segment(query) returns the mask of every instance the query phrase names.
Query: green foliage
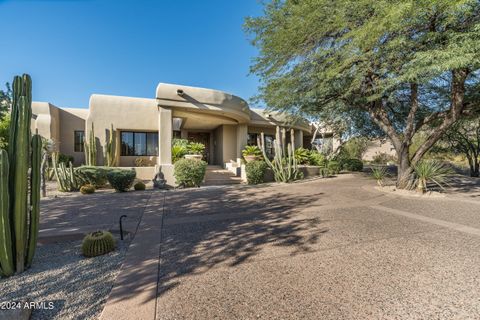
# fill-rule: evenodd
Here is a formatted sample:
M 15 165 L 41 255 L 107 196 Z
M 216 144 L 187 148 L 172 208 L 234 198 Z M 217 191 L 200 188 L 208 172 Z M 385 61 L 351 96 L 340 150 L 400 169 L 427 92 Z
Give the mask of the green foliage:
M 146 188 L 146 186 L 144 182 L 140 181 L 138 181 L 138 182 L 134 184 L 134 190 L 139 191 L 144 191 Z
M 4 148 L 2 149 L 8 150 L 8 144 L 10 132 L 10 125 L 11 119 L 9 114 L 7 114 L 2 118 L 0 118 L 0 148 Z
M 94 193 L 96 189 L 94 188 L 96 187 L 90 184 L 86 184 L 84 185 L 80 188 L 80 192 L 83 194 L 92 194 Z
M 326 167 L 328 161 L 324 155 L 315 150 L 310 150 L 309 155 L 309 161 L 308 159 L 309 164 L 315 166 L 319 166 Z
M 459 154 L 465 156 L 468 162 L 471 177 L 480 177 L 480 116 L 477 116 L 460 121 L 449 130 L 445 135 L 442 142 L 447 145 L 445 149 L 454 154 Z
M 58 190 L 62 192 L 70 192 L 79 190 L 81 184 L 81 180 L 79 180 L 76 174 L 71 162 L 68 163 L 68 167 L 64 162 L 59 162 L 59 155 L 56 151 L 52 155 L 52 165 L 55 175 L 57 183 Z
M 294 152 L 294 156 L 298 164 L 300 164 L 305 165 L 310 164 L 310 154 L 309 150 L 306 149 L 301 147 L 301 148 L 296 149 Z
M 365 137 L 354 137 L 343 144 L 341 148 L 340 153 L 344 153 L 348 159 L 362 159 L 362 158 L 368 147 L 368 139 Z
M 343 164 L 342 169 L 349 171 L 362 171 L 363 169 L 363 163 L 361 160 L 357 159 L 347 159 Z
M 64 153 L 59 153 L 58 156 L 58 163 L 64 163 L 68 165 L 69 163 L 73 163 L 74 161 L 74 157 L 70 155 L 62 154 Z
M 188 148 L 189 141 L 186 139 L 173 139 L 172 142 L 172 146 L 181 146 L 185 148 L 185 149 Z
M 107 183 L 107 172 L 112 169 L 108 167 L 94 166 L 82 166 L 74 169 L 77 178 L 81 184 L 91 184 L 96 188 L 100 188 L 104 187 Z
M 255 156 L 260 157 L 262 156 L 262 152 L 258 146 L 254 146 L 246 145 L 242 152 L 243 157 L 244 156 Z
M 327 167 L 325 166 L 321 166 L 323 167 L 320 167 L 319 171 L 319 175 L 323 177 L 321 178 L 325 178 L 328 177 L 329 173 L 329 171 Z
M 248 184 L 259 184 L 264 182 L 264 177 L 266 170 L 268 166 L 267 165 L 264 161 L 252 161 L 248 163 L 247 163 L 245 167 L 246 171 L 247 181 Z
M 187 147 L 183 145 L 178 144 L 176 145 L 172 145 L 171 154 L 172 152 L 172 163 L 176 163 L 176 162 L 184 157 L 187 153 Z
M 40 201 L 40 175 L 42 139 L 39 135 L 32 135 L 30 130 L 32 113 L 31 104 L 31 77 L 25 73 L 22 77 L 16 76 L 13 83 L 13 92 L 9 101 L 11 108 L 11 120 L 9 130 L 9 150 L 0 149 L 0 275 L 9 276 L 15 272 L 19 273 L 31 266 L 36 248 L 39 225 Z M 4 96 L 0 96 L 0 104 L 5 103 Z
M 115 250 L 115 240 L 113 236 L 110 232 L 106 231 L 95 231 L 97 232 L 88 233 L 83 240 L 82 245 L 82 254 L 86 257 L 93 257 L 103 255 Z
M 276 182 L 289 182 L 303 178 L 298 168 L 297 162 L 294 155 L 293 146 L 295 144 L 293 128 L 290 132 L 290 143 L 286 146 L 281 142 L 286 140 L 286 129 L 276 126 L 276 137 L 274 141 L 274 145 L 275 155 L 273 160 L 271 162 L 266 153 L 264 133 L 262 131 L 261 136 L 260 147 L 262 151 L 263 157 L 268 166 L 271 168 L 274 174 L 274 178 Z
M 265 1 L 263 15 L 246 19 L 245 27 L 259 53 L 250 70 L 260 78 L 261 84 L 257 101 L 293 115 L 308 115 L 320 119 L 331 128 L 337 123 L 346 123 L 352 134 L 363 133 L 372 136 L 388 136 L 404 165 L 400 167 L 399 182 L 411 167 L 404 167 L 410 160 L 413 165 L 422 158 L 448 128 L 478 106 L 480 79 L 478 73 L 480 66 L 480 2 L 475 0 L 456 1 L 436 0 L 427 1 L 351 0 L 340 1 L 322 0 L 304 0 L 300 1 Z M 403 147 L 410 145 L 413 135 L 427 125 L 434 127 L 412 155 Z M 347 158 L 359 158 L 358 154 Z
M 121 169 L 112 169 L 107 172 L 107 179 L 111 186 L 118 192 L 126 192 L 131 188 L 136 176 L 135 170 Z
M 0 90 L 0 123 L 4 118 L 4 117 L 8 115 L 8 112 L 12 107 L 13 92 L 11 87 L 9 83 L 7 81 L 6 86 L 6 90 Z
M 388 175 L 387 167 L 383 166 L 378 166 L 380 167 L 372 167 L 371 170 L 372 171 L 371 173 L 372 177 L 376 180 L 378 185 L 383 187 L 384 181 L 384 180 Z
M 207 163 L 201 160 L 191 159 L 181 159 L 176 162 L 174 166 L 174 175 L 176 179 L 176 183 L 180 186 L 185 187 L 199 187 L 203 180 L 206 172 Z
M 452 176 L 455 172 L 450 167 L 439 161 L 435 160 L 424 160 L 416 164 L 414 168 L 416 179 L 417 190 L 423 192 L 428 191 L 427 183 L 432 182 L 438 186 L 443 189 L 446 184 L 447 184 L 448 178 Z
M 334 175 L 338 174 L 341 170 L 341 167 L 339 162 L 334 160 L 330 160 L 332 161 L 329 161 L 327 166 L 329 174 Z
M 188 145 L 188 150 L 187 150 L 189 154 L 198 155 L 202 155 L 205 149 L 205 145 L 201 143 L 194 142 L 190 142 Z

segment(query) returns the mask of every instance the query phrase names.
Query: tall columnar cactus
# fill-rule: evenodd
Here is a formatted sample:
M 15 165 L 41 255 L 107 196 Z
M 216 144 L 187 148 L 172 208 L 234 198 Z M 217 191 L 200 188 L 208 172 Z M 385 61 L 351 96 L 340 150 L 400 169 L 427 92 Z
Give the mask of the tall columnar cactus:
M 14 77 L 13 88 L 13 94 L 9 144 L 10 148 L 8 153 L 0 149 L 0 273 L 7 277 L 16 272 L 23 272 L 25 268 L 31 265 L 35 252 L 38 232 L 40 196 L 41 137 L 37 135 L 31 136 L 30 126 L 32 113 L 31 106 L 31 78 L 27 75 Z
M 273 160 L 271 161 L 266 154 L 264 141 L 265 141 L 263 131 L 261 134 L 259 145 L 261 149 L 265 160 L 268 166 L 273 170 L 275 181 L 280 182 L 289 182 L 300 178 L 300 172 L 294 154 L 294 133 L 293 128 L 290 132 L 291 136 L 291 141 L 285 148 L 286 135 L 286 131 L 284 128 L 280 129 L 277 125 L 275 141 L 273 141 L 275 154 Z
M 86 140 L 84 143 L 84 147 L 86 163 L 87 166 L 96 166 L 96 156 L 97 158 L 96 143 L 94 129 L 94 123 L 92 122 L 91 126 L 91 130 L 88 134 L 88 143 Z
M 76 191 L 79 190 L 79 186 L 80 182 L 75 173 L 71 162 L 68 163 L 68 168 L 64 162 L 59 162 L 58 159 L 59 156 L 57 152 L 52 153 L 52 164 L 56 179 L 59 191 L 66 192 Z
M 105 143 L 104 150 L 104 165 L 108 167 L 114 167 L 116 163 L 117 156 L 116 149 L 116 139 L 113 124 L 111 124 L 111 126 L 109 136 Z

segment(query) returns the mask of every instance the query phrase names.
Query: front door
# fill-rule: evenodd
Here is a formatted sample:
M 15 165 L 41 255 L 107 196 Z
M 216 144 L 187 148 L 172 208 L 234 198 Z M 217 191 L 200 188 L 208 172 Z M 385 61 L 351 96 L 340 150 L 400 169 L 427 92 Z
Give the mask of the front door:
M 203 156 L 203 160 L 207 162 L 207 163 L 211 163 L 209 158 L 210 154 L 210 133 L 206 132 L 189 132 L 188 135 L 188 140 L 192 142 L 195 142 L 204 144 L 205 148 Z

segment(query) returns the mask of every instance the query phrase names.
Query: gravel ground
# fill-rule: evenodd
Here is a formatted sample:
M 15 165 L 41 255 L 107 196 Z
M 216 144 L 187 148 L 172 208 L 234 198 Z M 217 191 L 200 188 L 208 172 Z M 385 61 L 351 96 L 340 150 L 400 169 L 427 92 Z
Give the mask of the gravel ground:
M 80 255 L 80 241 L 44 245 L 39 247 L 32 268 L 21 274 L 4 279 L 0 279 L 1 302 L 16 301 L 53 302 L 54 309 L 37 309 L 33 311 L 31 319 L 96 319 L 100 314 L 117 275 L 127 250 L 127 244 L 121 244 L 117 242 L 117 250 L 107 255 L 87 259 Z

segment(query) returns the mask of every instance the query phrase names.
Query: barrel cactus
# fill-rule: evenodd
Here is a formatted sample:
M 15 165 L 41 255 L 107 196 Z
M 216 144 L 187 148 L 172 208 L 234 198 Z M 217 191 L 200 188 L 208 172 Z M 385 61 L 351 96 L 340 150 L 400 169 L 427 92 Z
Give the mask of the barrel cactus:
M 40 136 L 36 134 L 32 137 L 30 128 L 32 115 L 31 102 L 31 77 L 25 74 L 21 77 L 17 75 L 14 79 L 9 144 L 9 152 L 0 149 L 0 275 L 7 276 L 22 272 L 32 264 L 37 242 L 39 220 L 41 155 L 42 141 Z
M 82 246 L 82 254 L 87 257 L 93 257 L 106 254 L 114 250 L 115 248 L 115 240 L 111 233 L 107 231 L 95 231 L 86 235 L 83 241 Z

